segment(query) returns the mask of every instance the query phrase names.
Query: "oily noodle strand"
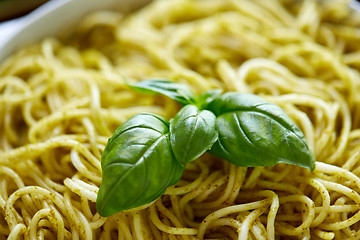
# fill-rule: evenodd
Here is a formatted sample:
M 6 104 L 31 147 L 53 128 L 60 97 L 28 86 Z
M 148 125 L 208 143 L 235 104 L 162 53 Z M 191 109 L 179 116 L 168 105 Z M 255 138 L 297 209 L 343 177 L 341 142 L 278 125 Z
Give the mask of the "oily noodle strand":
M 16 52 L 0 65 L 0 239 L 168 239 L 172 240 L 219 239 L 360 239 L 360 14 L 352 12 L 347 1 L 330 1 L 192 0 L 159 0 L 130 15 L 108 11 L 101 11 L 89 15 L 64 39 L 49 38 Z M 96 197 L 101 181 L 101 155 L 107 141 L 118 126 L 136 113 L 151 112 L 171 119 L 180 106 L 164 96 L 142 95 L 127 88 L 126 83 L 151 78 L 164 78 L 187 84 L 197 93 L 216 88 L 243 93 L 253 93 L 281 106 L 302 130 L 317 160 L 313 173 L 301 167 L 283 164 L 270 167 L 245 168 L 236 166 L 206 154 L 188 165 L 182 178 L 175 186 L 169 187 L 164 195 L 150 204 L 106 218 L 100 217 L 95 208 Z

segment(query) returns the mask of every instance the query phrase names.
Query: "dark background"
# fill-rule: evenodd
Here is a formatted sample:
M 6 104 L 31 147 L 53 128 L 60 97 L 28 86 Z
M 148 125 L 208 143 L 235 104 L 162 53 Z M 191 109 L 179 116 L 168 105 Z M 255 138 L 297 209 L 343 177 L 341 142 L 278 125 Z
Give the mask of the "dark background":
M 48 1 L 49 0 L 0 0 L 0 22 L 3 21 L 22 16 L 30 12 L 41 5 Z
M 49 0 L 0 0 L 0 22 L 8 20 L 22 16 L 27 14 Z M 360 0 L 354 0 L 357 2 L 360 4 Z

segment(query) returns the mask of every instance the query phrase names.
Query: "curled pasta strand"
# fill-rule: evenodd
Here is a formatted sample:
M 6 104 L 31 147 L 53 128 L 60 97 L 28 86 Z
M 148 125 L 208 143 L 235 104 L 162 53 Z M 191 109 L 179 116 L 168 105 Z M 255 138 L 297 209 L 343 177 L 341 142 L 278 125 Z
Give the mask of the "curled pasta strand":
M 197 233 L 197 229 L 189 228 L 185 228 L 171 227 L 166 225 L 161 222 L 156 212 L 156 206 L 154 205 L 149 206 L 151 219 L 155 226 L 161 230 L 162 231 L 171 234 L 191 235 L 196 235 Z
M 93 202 L 96 202 L 98 188 L 95 187 L 83 182 L 84 181 L 78 180 L 73 180 L 68 178 L 64 180 L 64 185 L 68 187 L 71 191 L 78 194 L 82 197 Z
M 57 239 L 64 239 L 65 237 L 65 232 L 64 223 L 60 215 L 54 209 L 46 208 L 38 211 L 33 217 L 29 226 L 29 233 L 30 239 L 36 239 L 37 237 L 36 231 L 39 225 L 39 223 L 41 219 L 46 217 L 50 219 L 52 219 L 50 221 L 55 223 L 56 224 L 57 234 Z M 53 218 L 56 221 L 51 221 Z
M 155 204 L 157 208 L 158 209 L 160 214 L 162 214 L 168 218 L 169 220 L 175 227 L 180 228 L 184 228 L 184 226 L 176 216 L 164 206 L 160 200 L 159 200 L 155 202 Z M 188 239 L 187 236 L 184 236 L 184 238 Z M 188 229 L 190 229 L 189 227 Z
M 345 169 L 343 169 L 334 165 L 329 164 L 321 162 L 316 162 L 315 168 L 314 171 L 317 172 L 321 172 L 334 175 L 339 175 L 343 177 L 345 177 L 356 184 L 357 188 L 360 189 L 360 180 L 356 175 L 349 171 Z
M 205 218 L 200 225 L 199 228 L 197 235 L 199 239 L 203 239 L 206 230 L 210 223 L 214 220 L 230 214 L 242 211 L 245 211 L 258 208 L 264 207 L 269 205 L 269 201 L 267 200 L 259 200 L 261 201 L 257 201 L 249 203 L 231 206 L 223 208 L 212 213 Z
M 264 213 L 265 209 L 259 208 L 254 210 L 246 216 L 244 220 L 242 221 L 241 226 L 239 230 L 239 238 L 237 239 L 248 239 L 248 233 L 251 228 L 251 224 L 253 224 L 258 217 Z
M 5 209 L 6 219 L 11 229 L 15 226 L 17 221 L 16 221 L 14 204 L 16 200 L 17 200 L 21 197 L 28 194 L 40 194 L 46 198 L 47 199 L 48 199 L 56 205 L 56 207 L 60 209 L 62 213 L 66 213 L 65 208 L 64 210 L 62 199 L 58 198 L 56 195 L 49 191 L 43 188 L 34 186 L 27 186 L 17 190 L 9 196 L 8 200 L 6 202 L 4 209 Z
M 323 204 L 319 213 L 318 216 L 315 217 L 311 225 L 311 227 L 315 227 L 322 223 L 325 219 L 330 209 L 330 200 L 331 202 L 330 196 L 325 186 L 320 182 L 316 179 L 312 179 L 314 178 L 308 180 L 309 184 L 314 187 L 318 190 L 321 196 Z M 315 211 L 316 213 L 316 208 Z
M 276 229 L 281 232 L 291 236 L 303 234 L 302 233 L 311 226 L 312 222 L 315 217 L 315 205 L 313 201 L 308 197 L 304 195 L 288 195 L 290 196 L 279 197 L 279 203 L 282 204 L 290 202 L 298 202 L 296 201 L 303 203 L 307 206 L 306 210 L 306 214 L 300 226 L 296 227 L 286 227 L 280 224 L 276 224 Z
M 24 236 L 27 230 L 26 226 L 24 224 L 20 223 L 16 224 L 8 236 L 7 240 L 16 240 L 21 238 L 21 236 Z

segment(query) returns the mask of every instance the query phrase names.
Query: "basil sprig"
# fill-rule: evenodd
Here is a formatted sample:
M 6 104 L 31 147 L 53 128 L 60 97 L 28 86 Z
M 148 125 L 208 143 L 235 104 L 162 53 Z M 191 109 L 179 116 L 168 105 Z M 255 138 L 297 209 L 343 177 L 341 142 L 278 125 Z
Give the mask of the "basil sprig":
M 315 159 L 307 144 L 303 133 L 279 106 L 267 102 L 263 99 L 255 95 L 230 92 L 222 94 L 221 90 L 211 90 L 197 97 L 192 92 L 187 86 L 165 80 L 145 80 L 129 86 L 133 89 L 145 93 L 164 94 L 184 106 L 170 121 L 154 114 L 146 113 L 137 114 L 121 125 L 107 143 L 101 159 L 102 173 L 102 183 L 98 193 L 96 205 L 98 213 L 102 216 L 109 216 L 118 212 L 135 208 L 154 201 L 164 193 L 167 187 L 174 185 L 181 177 L 186 165 L 206 152 L 230 162 L 238 166 L 248 167 L 261 166 L 272 166 L 278 163 L 285 163 L 297 165 L 313 170 L 315 166 Z

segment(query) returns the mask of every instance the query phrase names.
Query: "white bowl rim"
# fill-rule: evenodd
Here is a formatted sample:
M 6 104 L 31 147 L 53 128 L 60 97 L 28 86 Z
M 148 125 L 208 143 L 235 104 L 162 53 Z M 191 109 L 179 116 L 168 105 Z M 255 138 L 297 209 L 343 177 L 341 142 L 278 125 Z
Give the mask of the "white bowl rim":
M 43 38 L 51 36 L 56 36 L 70 28 L 71 30 L 71 26 L 82 18 L 87 13 L 97 10 L 119 10 L 139 7 L 145 4 L 149 0 L 51 0 L 46 3 L 27 15 L 16 20 L 12 26 L 17 27 L 14 29 L 0 41 L 0 62 L 2 62 L 5 58 L 18 49 L 28 44 L 36 42 Z

